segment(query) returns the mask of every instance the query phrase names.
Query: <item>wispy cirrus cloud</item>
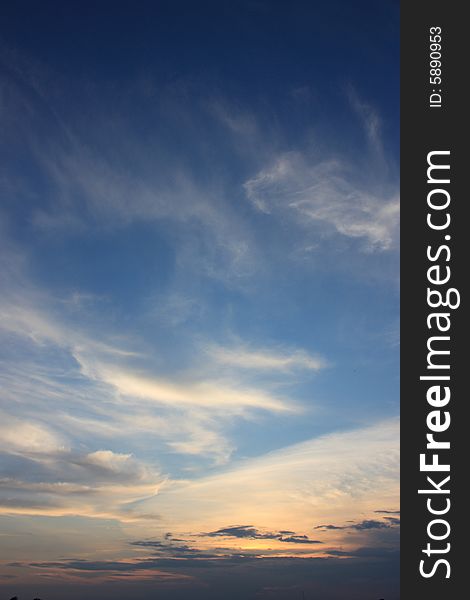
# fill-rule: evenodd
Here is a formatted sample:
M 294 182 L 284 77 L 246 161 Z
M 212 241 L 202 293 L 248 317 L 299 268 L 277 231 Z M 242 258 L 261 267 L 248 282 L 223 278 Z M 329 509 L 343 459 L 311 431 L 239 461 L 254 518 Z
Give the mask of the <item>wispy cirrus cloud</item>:
M 212 110 L 208 114 L 211 92 L 207 89 L 204 100 L 195 104 L 191 98 L 191 111 L 185 99 L 169 84 L 158 90 L 158 98 L 149 98 L 138 82 L 129 83 L 129 95 L 125 101 L 116 103 L 111 115 L 108 103 L 77 90 L 91 110 L 73 123 L 63 117 L 63 88 L 73 85 L 71 81 L 62 81 L 52 88 L 48 84 L 53 75 L 45 66 L 9 51 L 10 69 L 0 74 L 3 93 L 2 123 L 13 138 L 17 128 L 24 145 L 24 172 L 18 175 L 16 168 L 6 169 L 0 181 L 0 190 L 13 199 L 25 196 L 36 200 L 23 204 L 28 214 L 27 225 L 36 236 L 65 235 L 77 236 L 123 229 L 144 223 L 156 229 L 170 222 L 180 265 L 211 279 L 221 280 L 235 287 L 257 270 L 259 260 L 255 240 L 250 229 L 231 204 L 225 180 L 219 176 L 200 179 L 201 166 L 193 157 L 205 154 L 205 145 L 197 131 L 202 116 L 217 124 L 218 136 L 226 126 Z M 145 101 L 155 121 L 166 128 L 168 120 L 185 140 L 178 152 L 169 150 L 167 142 L 159 136 L 142 136 L 139 128 L 132 125 L 128 118 L 129 103 Z M 37 172 L 40 183 L 30 175 Z M 237 125 L 244 117 L 233 121 L 236 130 Z M 190 121 L 183 125 L 182 114 Z
M 313 356 L 305 351 L 296 349 L 292 350 L 287 349 L 283 350 L 271 349 L 258 349 L 242 344 L 230 346 L 212 345 L 205 346 L 205 350 L 210 357 L 217 363 L 230 367 L 259 371 L 275 371 L 286 372 L 298 370 L 320 371 L 329 365 L 326 360 L 319 356 Z
M 183 406 L 192 406 L 216 412 L 223 411 L 241 415 L 247 409 L 258 409 L 279 412 L 295 411 L 295 407 L 260 390 L 252 389 L 248 387 L 232 387 L 222 382 L 204 380 L 199 382 L 177 383 L 155 377 L 150 377 L 126 371 L 119 367 L 104 364 L 98 365 L 89 365 L 79 358 L 84 372 L 90 376 L 111 385 L 123 396 L 131 397 L 158 404 L 167 405 L 177 408 Z
M 329 159 L 313 160 L 298 152 L 289 152 L 276 157 L 270 164 L 244 183 L 246 195 L 255 208 L 260 212 L 284 218 L 291 218 L 300 228 L 314 227 L 318 232 L 318 226 L 322 225 L 322 236 L 335 233 L 349 238 L 363 240 L 366 251 L 383 251 L 392 249 L 397 243 L 399 216 L 399 199 L 396 191 L 386 190 L 385 194 L 361 181 L 356 172 L 353 164 L 343 159 Z

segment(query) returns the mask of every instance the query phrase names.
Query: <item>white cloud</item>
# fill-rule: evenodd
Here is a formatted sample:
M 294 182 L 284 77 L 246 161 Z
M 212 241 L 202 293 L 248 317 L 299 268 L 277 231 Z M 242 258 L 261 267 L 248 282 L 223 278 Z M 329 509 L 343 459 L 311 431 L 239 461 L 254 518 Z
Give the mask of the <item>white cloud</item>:
M 114 472 L 119 472 L 126 468 L 129 464 L 131 459 L 131 454 L 114 453 L 114 452 L 107 450 L 99 450 L 88 454 L 87 454 L 85 459 L 86 463 Z
M 39 453 L 59 452 L 66 450 L 66 443 L 63 437 L 59 435 L 43 423 L 24 420 L 10 415 L 2 411 L 0 414 L 0 450 L 12 453 L 18 452 Z
M 322 235 L 329 231 L 324 227 L 349 238 L 362 238 L 366 243 L 366 250 L 389 250 L 397 244 L 399 216 L 399 203 L 398 196 L 390 192 L 384 197 L 361 183 L 352 166 L 338 160 L 322 160 L 318 162 L 310 162 L 301 153 L 291 152 L 277 157 L 272 164 L 245 182 L 244 187 L 248 198 L 259 211 L 269 214 L 278 215 L 282 218 L 291 217 L 302 227 L 323 224 Z
M 83 372 L 88 376 L 109 384 L 115 388 L 120 395 L 158 404 L 171 406 L 176 408 L 183 407 L 196 407 L 218 413 L 244 414 L 247 409 L 259 409 L 277 412 L 289 412 L 297 410 L 294 406 L 261 390 L 242 386 L 234 387 L 222 381 L 212 380 L 192 381 L 185 383 L 170 381 L 166 379 L 138 374 L 122 368 L 107 364 L 87 361 L 77 354 L 77 358 L 81 362 Z
M 280 351 L 265 349 L 255 349 L 242 345 L 228 347 L 217 345 L 210 345 L 205 348 L 208 355 L 217 363 L 237 368 L 264 371 L 274 371 L 287 372 L 299 369 L 318 371 L 326 367 L 327 363 L 324 359 L 318 356 L 313 356 L 302 350 Z

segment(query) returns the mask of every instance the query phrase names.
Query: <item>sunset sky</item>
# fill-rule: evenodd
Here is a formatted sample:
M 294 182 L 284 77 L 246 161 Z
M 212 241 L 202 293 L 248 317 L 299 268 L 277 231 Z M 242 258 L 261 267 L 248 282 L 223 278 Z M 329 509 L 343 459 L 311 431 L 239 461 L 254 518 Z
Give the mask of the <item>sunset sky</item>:
M 398 599 L 399 488 L 398 483 L 398 401 L 399 49 L 398 2 L 162 1 L 147 2 L 13 2 L 0 7 L 0 464 L 0 596 L 49 599 L 303 599 Z

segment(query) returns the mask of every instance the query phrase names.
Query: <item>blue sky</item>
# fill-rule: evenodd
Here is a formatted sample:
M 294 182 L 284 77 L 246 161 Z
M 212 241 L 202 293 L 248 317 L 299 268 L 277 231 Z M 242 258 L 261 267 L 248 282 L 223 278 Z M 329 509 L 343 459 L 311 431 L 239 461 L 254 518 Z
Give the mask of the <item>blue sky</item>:
M 343 598 L 342 581 L 354 598 L 364 597 L 364 586 L 353 579 L 359 573 L 373 597 L 397 586 L 398 512 L 398 387 L 399 55 L 398 2 L 334 2 L 191 2 L 91 3 L 28 2 L 2 7 L 0 37 L 0 222 L 1 280 L 0 321 L 2 382 L 0 508 L 3 584 L 7 593 L 41 593 L 52 599 L 82 593 L 83 586 L 100 586 L 101 594 L 115 595 L 119 580 L 119 598 L 145 598 L 156 585 L 163 597 L 210 598 L 229 588 L 236 598 L 286 598 L 301 592 Z

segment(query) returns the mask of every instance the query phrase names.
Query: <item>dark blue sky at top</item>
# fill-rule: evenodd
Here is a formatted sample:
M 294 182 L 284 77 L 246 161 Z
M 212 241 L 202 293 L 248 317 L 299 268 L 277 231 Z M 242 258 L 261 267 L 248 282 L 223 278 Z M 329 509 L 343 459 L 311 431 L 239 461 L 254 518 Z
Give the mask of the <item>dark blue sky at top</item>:
M 252 100 L 269 97 L 284 118 L 288 119 L 293 139 L 305 124 L 302 118 L 297 120 L 288 106 L 281 106 L 285 89 L 307 84 L 318 87 L 325 95 L 323 110 L 334 110 L 344 102 L 337 90 L 337 84 L 353 82 L 365 97 L 380 107 L 389 122 L 396 122 L 398 115 L 397 91 L 399 84 L 398 2 L 348 1 L 334 2 L 282 2 L 278 1 L 216 2 L 96 2 L 26 2 L 4 3 L 1 9 L 2 37 L 77 82 L 96 79 L 115 85 L 119 81 L 123 86 L 141 70 L 163 83 L 183 78 L 219 86 L 226 93 L 241 91 Z M 390 128 L 386 132 L 397 151 L 398 131 Z

